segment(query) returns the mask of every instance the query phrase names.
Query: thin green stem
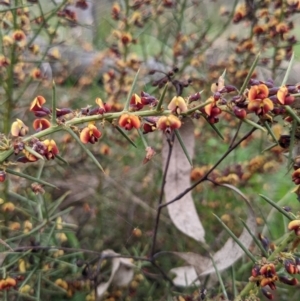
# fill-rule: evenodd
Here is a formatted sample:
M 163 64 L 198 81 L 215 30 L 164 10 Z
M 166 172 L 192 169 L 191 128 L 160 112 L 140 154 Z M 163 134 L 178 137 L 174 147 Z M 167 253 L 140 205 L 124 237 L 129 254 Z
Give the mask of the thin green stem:
M 52 86 L 52 109 L 51 124 L 54 125 L 52 126 L 57 125 L 56 116 L 56 86 L 54 81 L 53 79 Z

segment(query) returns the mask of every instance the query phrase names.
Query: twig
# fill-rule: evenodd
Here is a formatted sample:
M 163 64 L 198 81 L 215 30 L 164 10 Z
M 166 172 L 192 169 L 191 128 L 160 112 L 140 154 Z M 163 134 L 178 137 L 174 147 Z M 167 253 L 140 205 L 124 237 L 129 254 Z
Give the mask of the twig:
M 161 206 L 163 198 L 164 193 L 164 189 L 166 182 L 166 178 L 169 166 L 173 148 L 173 146 L 175 138 L 175 134 L 173 133 L 172 137 L 168 139 L 167 140 L 169 147 L 167 159 L 165 169 L 164 169 L 162 182 L 160 194 L 158 204 L 158 209 L 156 217 L 154 230 L 152 243 L 151 252 L 151 257 L 152 259 L 155 252 L 156 241 L 158 228 L 160 217 L 161 210 Z
M 204 176 L 195 183 L 185 190 L 172 200 L 164 204 L 160 204 L 158 210 L 159 213 L 160 211 L 160 209 L 169 205 L 179 200 L 185 195 L 192 190 L 201 183 L 206 180 L 210 174 L 226 157 L 238 146 L 252 134 L 256 129 L 257 128 L 253 128 L 237 142 L 225 152 L 222 156 L 207 172 Z

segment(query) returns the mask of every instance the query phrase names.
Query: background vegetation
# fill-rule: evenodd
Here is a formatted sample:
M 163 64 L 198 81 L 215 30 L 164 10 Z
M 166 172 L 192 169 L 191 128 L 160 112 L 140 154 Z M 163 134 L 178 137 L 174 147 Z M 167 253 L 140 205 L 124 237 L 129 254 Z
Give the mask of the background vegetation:
M 299 221 L 297 174 L 293 173 L 293 184 L 291 180 L 291 165 L 297 165 L 298 114 L 297 36 L 295 19 L 300 9 L 299 1 L 233 1 L 151 0 L 122 1 L 113 3 L 109 1 L 50 1 L 0 1 L 1 38 L 0 66 L 1 128 L 0 177 L 1 181 L 0 234 L 0 295 L 3 300 L 193 300 L 260 300 L 264 298 L 283 300 L 296 300 L 299 278 L 299 229 L 287 234 L 290 220 Z M 194 258 L 181 255 L 189 252 L 208 258 L 222 248 L 229 236 L 226 226 L 237 236 L 241 235 L 248 215 L 241 191 L 250 203 L 255 215 L 255 228 L 250 231 L 258 240 L 249 247 L 250 252 L 224 270 L 219 267 L 228 260 L 224 252 L 224 259 L 216 263 L 216 272 L 201 276 L 201 284 L 177 285 L 170 270 L 187 264 L 204 268 L 204 262 L 191 263 Z M 174 140 L 174 131 L 155 130 L 144 135 L 146 123 L 154 127 L 158 126 L 152 115 L 159 116 L 170 113 L 168 105 L 174 96 L 182 96 L 189 107 L 188 113 L 175 111 L 185 126 L 192 119 L 188 134 L 181 132 L 183 143 L 174 147 L 175 154 L 184 144 L 188 150 L 179 156 L 177 169 L 170 167 L 180 185 L 165 184 L 167 154 Z M 177 219 L 168 215 L 167 208 L 162 206 L 162 191 L 169 202 L 172 190 L 181 189 L 183 181 L 195 186 L 192 192 L 197 214 L 183 209 L 177 220 L 185 216 L 196 230 L 201 224 L 205 230 L 205 242 L 175 225 Z M 249 110 L 248 95 L 251 86 L 268 85 L 269 90 L 287 85 L 296 99 L 291 106 L 272 99 L 275 109 L 266 114 Z M 134 115 L 142 116 L 143 129 L 126 131 L 119 122 L 119 117 L 128 110 Z M 81 134 L 92 119 L 103 136 L 97 143 L 83 144 Z M 135 93 L 142 97 L 142 90 L 154 98 L 143 116 L 132 97 Z M 39 153 L 38 145 L 48 139 L 55 140 L 59 154 L 47 150 L 45 156 Z M 217 100 L 218 115 L 205 110 L 206 101 L 220 93 L 225 102 Z M 41 110 L 29 110 L 39 94 L 46 99 L 47 114 L 41 116 Z M 92 115 L 96 98 L 102 98 L 105 113 Z M 34 130 L 31 125 L 38 117 L 47 119 L 50 125 L 47 130 L 43 124 Z M 186 158 L 191 148 L 195 149 L 191 168 Z M 225 90 L 221 92 L 214 84 L 221 83 L 225 79 Z M 153 157 L 145 151 L 146 145 L 156 152 Z M 50 114 L 57 108 L 67 114 Z M 161 99 L 162 110 L 154 108 Z M 195 102 L 190 101 L 196 94 L 200 99 Z M 266 266 L 269 272 L 257 271 Z M 271 282 L 263 286 L 262 278 Z M 294 52 L 296 60 L 289 64 Z M 18 134 L 14 135 L 14 126 L 18 127 Z M 209 178 L 205 174 L 212 168 Z M 246 116 L 238 115 L 245 110 Z

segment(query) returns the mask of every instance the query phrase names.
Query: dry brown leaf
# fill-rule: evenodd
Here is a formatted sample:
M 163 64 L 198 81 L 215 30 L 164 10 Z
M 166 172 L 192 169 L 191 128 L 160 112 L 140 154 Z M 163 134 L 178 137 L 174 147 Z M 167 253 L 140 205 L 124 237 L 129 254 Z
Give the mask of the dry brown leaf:
M 186 253 L 174 252 L 169 252 L 175 255 L 186 261 L 190 265 L 172 269 L 169 271 L 173 273 L 177 276 L 173 280 L 175 285 L 182 286 L 187 286 L 199 284 L 198 278 L 216 272 L 210 259 L 195 253 L 190 252 Z M 217 268 L 220 271 L 224 270 L 230 266 L 244 255 L 243 251 L 235 241 L 231 238 L 229 238 L 223 247 L 213 255 L 214 261 Z M 242 192 L 232 185 L 224 184 L 223 186 L 233 190 L 241 196 L 247 205 L 248 211 L 247 225 L 252 233 L 256 233 L 256 220 L 255 215 L 250 203 L 246 197 Z M 247 248 L 249 248 L 252 242 L 252 238 L 248 231 L 244 227 L 244 229 L 239 237 L 240 242 Z
M 195 207 L 192 197 L 191 191 L 179 200 L 168 206 L 167 207 L 170 217 L 177 228 L 186 235 L 200 242 L 205 242 L 205 232 Z M 177 139 L 174 144 L 169 168 L 166 179 L 166 183 L 164 191 L 165 193 L 165 201 L 168 202 L 173 199 L 187 188 L 191 186 L 190 177 L 191 167 Z M 190 119 L 186 119 L 179 131 L 185 146 L 191 158 L 193 158 L 194 152 L 194 127 L 193 123 Z M 163 166 L 165 166 L 169 148 L 167 143 L 164 143 L 162 154 L 163 156 Z
M 128 285 L 133 278 L 134 274 L 133 270 L 134 266 L 129 258 L 122 258 L 118 257 L 116 258 L 112 258 L 112 269 L 110 277 L 108 281 L 100 283 L 97 287 L 97 299 L 101 299 L 109 287 L 110 285 L 114 285 L 118 287 L 123 287 Z M 106 250 L 102 252 L 102 255 L 119 255 L 116 253 L 112 250 Z

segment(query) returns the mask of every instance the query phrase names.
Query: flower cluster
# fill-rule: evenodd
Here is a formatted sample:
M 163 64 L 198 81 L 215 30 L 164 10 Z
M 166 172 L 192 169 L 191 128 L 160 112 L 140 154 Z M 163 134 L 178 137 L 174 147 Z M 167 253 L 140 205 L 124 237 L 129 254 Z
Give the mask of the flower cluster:
M 275 266 L 273 263 L 264 263 L 260 266 L 256 264 L 252 269 L 252 275 L 249 280 L 256 283 L 260 287 L 262 292 L 268 299 L 272 300 L 274 297 L 273 295 L 267 288 L 274 290 L 276 289 L 276 282 L 280 282 L 289 285 L 295 286 L 298 284 L 298 280 L 295 278 L 289 278 L 285 276 L 277 274 Z M 297 271 L 297 260 L 285 260 L 284 264 L 286 271 L 290 274 L 296 274 L 295 267 Z

